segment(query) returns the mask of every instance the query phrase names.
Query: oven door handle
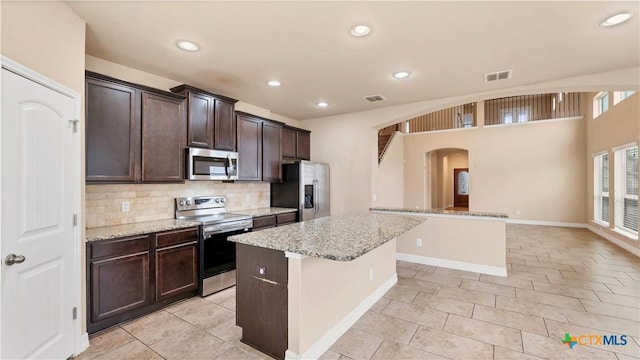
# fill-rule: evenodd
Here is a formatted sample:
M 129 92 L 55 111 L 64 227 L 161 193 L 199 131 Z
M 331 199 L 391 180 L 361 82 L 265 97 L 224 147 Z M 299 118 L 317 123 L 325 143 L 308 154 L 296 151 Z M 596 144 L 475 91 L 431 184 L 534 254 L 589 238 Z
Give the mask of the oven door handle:
M 231 164 L 230 157 L 228 154 L 227 157 L 225 160 L 225 171 L 227 178 L 230 178 L 230 168 Z

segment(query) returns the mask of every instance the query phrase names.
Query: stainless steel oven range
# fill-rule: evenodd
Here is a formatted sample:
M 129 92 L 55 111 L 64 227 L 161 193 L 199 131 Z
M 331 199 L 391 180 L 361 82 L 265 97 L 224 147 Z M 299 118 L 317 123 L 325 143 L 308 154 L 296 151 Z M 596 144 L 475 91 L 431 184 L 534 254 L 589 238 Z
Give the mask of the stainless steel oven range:
M 200 196 L 193 197 L 176 198 L 176 219 L 186 219 L 200 222 L 200 234 L 199 245 L 200 249 L 199 258 L 199 291 L 201 296 L 206 296 L 210 294 L 235 285 L 236 281 L 236 258 L 235 243 L 227 241 L 227 237 L 249 231 L 252 226 L 252 217 L 248 215 L 235 214 L 226 212 L 226 200 L 224 196 Z

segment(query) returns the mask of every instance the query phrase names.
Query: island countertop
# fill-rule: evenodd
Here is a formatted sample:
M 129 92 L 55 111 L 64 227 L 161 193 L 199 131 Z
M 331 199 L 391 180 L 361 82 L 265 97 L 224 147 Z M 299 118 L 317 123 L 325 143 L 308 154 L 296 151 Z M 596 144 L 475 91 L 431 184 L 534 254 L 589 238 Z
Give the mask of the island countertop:
M 422 209 L 400 208 L 390 208 L 379 207 L 375 208 L 370 208 L 370 211 L 378 213 L 418 214 L 433 215 L 449 215 L 460 216 L 479 217 L 501 219 L 507 219 L 509 215 L 500 213 L 480 212 L 474 212 L 453 210 L 437 209 Z
M 327 217 L 229 237 L 228 240 L 237 243 L 298 254 L 308 256 L 340 261 L 351 261 L 384 244 L 425 221 L 426 218 L 410 216 L 383 214 L 347 214 Z

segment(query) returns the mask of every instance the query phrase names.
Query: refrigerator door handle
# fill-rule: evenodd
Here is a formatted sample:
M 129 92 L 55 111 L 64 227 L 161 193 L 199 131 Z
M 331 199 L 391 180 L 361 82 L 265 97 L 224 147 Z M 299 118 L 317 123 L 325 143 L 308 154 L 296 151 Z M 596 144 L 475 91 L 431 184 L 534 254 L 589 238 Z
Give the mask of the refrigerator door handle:
M 319 196 L 319 191 L 318 186 L 319 188 L 319 184 L 318 180 L 313 179 L 314 191 L 314 213 L 318 213 L 319 209 L 319 203 L 320 205 Z

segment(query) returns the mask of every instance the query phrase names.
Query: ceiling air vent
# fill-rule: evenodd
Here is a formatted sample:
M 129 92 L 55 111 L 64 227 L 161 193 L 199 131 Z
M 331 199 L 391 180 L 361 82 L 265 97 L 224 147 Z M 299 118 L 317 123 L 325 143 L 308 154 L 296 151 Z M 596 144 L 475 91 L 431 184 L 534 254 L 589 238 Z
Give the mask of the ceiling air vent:
M 368 96 L 362 97 L 366 100 L 370 102 L 373 102 L 382 101 L 386 99 L 381 95 L 370 95 L 372 96 Z
M 511 78 L 512 74 L 512 70 L 508 70 L 506 71 L 502 71 L 493 73 L 489 73 L 484 75 L 484 80 L 485 82 L 489 82 L 498 80 L 502 80 L 506 79 Z

